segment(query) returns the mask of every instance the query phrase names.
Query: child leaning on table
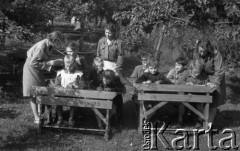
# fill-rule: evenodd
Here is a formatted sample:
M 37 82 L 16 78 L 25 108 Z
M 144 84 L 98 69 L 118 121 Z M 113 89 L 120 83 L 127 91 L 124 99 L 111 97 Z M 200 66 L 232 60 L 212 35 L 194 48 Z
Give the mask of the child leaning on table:
M 102 81 L 102 75 L 104 70 L 103 69 L 104 64 L 102 59 L 100 57 L 96 57 L 95 59 L 94 57 L 93 64 L 93 68 L 90 72 L 88 80 L 89 82 L 88 87 L 91 89 L 96 90 L 99 85 Z
M 209 80 L 207 73 L 204 70 L 204 65 L 202 61 L 200 60 L 193 60 L 190 65 L 190 70 L 189 75 L 186 82 L 187 82 L 186 85 L 201 85 L 206 86 L 208 84 Z M 197 128 L 201 128 L 202 126 L 202 119 L 200 118 L 198 118 L 198 121 L 197 119 L 195 127 Z M 202 112 L 203 110 L 203 104 L 201 103 L 197 103 L 197 105 L 196 105 L 198 110 Z
M 175 67 L 168 72 L 167 77 L 173 84 L 178 85 L 183 84 L 185 85 L 189 74 L 189 70 L 187 69 L 187 65 L 188 63 L 186 59 L 182 57 L 178 57 L 175 61 Z M 181 128 L 183 125 L 183 116 L 185 109 L 184 105 L 182 103 L 178 103 L 178 120 L 177 125 L 176 125 L 172 128 Z
M 55 80 L 55 86 L 60 87 L 66 88 L 81 89 L 85 88 L 85 84 L 83 76 L 83 72 L 77 70 L 76 65 L 76 59 L 74 56 L 70 55 L 66 55 L 64 58 L 64 69 L 57 72 L 57 76 Z M 58 121 L 57 124 L 59 126 L 63 123 L 62 112 L 62 106 L 57 106 Z M 70 107 L 70 113 L 69 122 L 69 126 L 74 126 L 74 121 L 73 116 L 74 118 L 74 112 L 75 108 L 74 107 Z

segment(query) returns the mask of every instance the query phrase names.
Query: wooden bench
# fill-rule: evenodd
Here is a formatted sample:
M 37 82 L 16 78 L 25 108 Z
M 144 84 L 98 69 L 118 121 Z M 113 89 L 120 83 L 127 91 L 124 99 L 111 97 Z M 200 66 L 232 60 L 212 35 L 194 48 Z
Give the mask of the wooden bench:
M 112 99 L 118 94 L 115 92 L 106 92 L 102 91 L 102 92 L 91 90 L 69 89 L 62 88 L 46 87 L 32 87 L 31 94 L 35 97 L 38 104 L 40 104 L 40 113 L 41 121 L 39 125 L 39 130 L 40 134 L 41 132 L 42 127 L 46 127 L 59 128 L 66 129 L 83 130 L 92 131 L 105 132 L 104 138 L 107 140 L 109 139 L 110 126 L 110 122 L 109 121 L 110 117 L 109 113 L 113 106 Z M 43 118 L 45 114 L 43 112 L 43 105 L 50 105 L 57 106 L 57 105 L 61 106 L 78 107 L 91 108 L 96 115 L 101 119 L 106 126 L 106 128 L 104 129 L 76 128 L 74 127 L 61 127 L 50 125 L 44 125 L 44 123 Z M 106 110 L 106 116 L 103 115 L 99 110 L 100 109 Z
M 209 121 L 209 106 L 211 102 L 212 104 L 212 93 L 216 90 L 206 86 L 198 86 L 180 85 L 150 84 L 138 84 L 134 83 L 134 85 L 138 91 L 139 111 L 139 123 L 138 130 L 141 135 L 142 131 L 143 119 L 148 120 L 157 110 L 165 105 L 169 102 L 180 102 L 183 104 L 197 115 L 204 120 L 203 125 L 205 130 L 206 129 Z M 189 103 L 203 103 L 204 105 L 204 109 L 203 114 L 199 111 L 193 106 Z M 144 102 L 148 102 L 146 101 L 154 101 L 158 103 L 152 108 L 148 110 L 144 107 Z

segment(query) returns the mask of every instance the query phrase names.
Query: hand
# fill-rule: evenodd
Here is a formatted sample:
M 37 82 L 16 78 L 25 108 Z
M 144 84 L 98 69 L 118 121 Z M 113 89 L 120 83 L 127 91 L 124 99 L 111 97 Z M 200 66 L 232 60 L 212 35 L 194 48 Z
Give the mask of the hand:
M 63 61 L 61 60 L 51 60 L 46 63 L 48 66 L 58 66 L 63 65 Z
M 161 84 L 162 82 L 163 81 L 159 80 L 154 83 L 156 84 Z
M 111 88 L 105 88 L 104 91 L 111 91 Z
M 66 88 L 69 88 L 70 89 L 74 88 L 73 84 L 68 84 Z
M 97 91 L 101 91 L 99 92 L 103 91 L 103 88 L 102 87 L 97 87 Z
M 153 83 L 149 80 L 147 80 L 146 83 L 148 84 Z
M 187 82 L 189 83 L 186 83 L 186 85 L 195 85 L 191 82 Z
M 216 84 L 211 83 L 207 83 L 207 87 L 208 86 L 211 88 L 215 88 L 216 86 Z

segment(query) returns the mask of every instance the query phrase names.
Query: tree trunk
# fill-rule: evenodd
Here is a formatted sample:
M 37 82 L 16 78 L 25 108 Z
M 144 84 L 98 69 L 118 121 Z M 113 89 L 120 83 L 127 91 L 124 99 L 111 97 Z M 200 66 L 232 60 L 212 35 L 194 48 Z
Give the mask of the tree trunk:
M 161 30 L 159 34 L 159 38 L 156 50 L 156 52 L 155 58 L 158 62 L 160 58 L 160 47 L 161 49 L 163 39 L 164 33 L 166 29 L 166 25 L 163 25 Z

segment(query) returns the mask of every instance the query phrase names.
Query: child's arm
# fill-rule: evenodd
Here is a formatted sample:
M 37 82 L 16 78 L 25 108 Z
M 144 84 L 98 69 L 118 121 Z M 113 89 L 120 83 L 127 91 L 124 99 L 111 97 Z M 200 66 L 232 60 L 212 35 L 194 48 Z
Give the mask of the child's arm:
M 144 74 L 135 81 L 135 83 L 142 83 L 148 80 L 147 78 L 147 74 L 146 73 Z
M 115 77 L 114 83 L 116 87 L 111 90 L 113 91 L 122 93 L 126 93 L 126 89 L 124 85 L 122 83 L 119 77 L 117 77 L 116 79 Z
M 85 79 L 84 81 L 84 77 L 82 74 L 81 78 L 78 74 L 75 84 L 74 82 L 74 87 L 80 89 L 85 89 L 86 88 Z
M 60 74 L 56 77 L 54 86 L 57 87 L 61 87 L 61 74 Z
M 161 84 L 172 84 L 172 83 L 167 77 L 162 74 L 159 75 L 159 80 L 154 83 Z
M 174 75 L 175 71 L 173 68 L 172 71 L 171 69 L 167 75 L 167 78 L 170 79 L 174 79 Z

